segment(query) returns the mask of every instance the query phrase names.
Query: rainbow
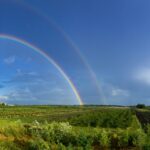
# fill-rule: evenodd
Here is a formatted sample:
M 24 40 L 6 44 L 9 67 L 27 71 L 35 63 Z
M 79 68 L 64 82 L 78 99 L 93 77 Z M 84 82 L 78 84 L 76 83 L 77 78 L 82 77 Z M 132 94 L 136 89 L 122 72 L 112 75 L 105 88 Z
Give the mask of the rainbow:
M 69 45 L 72 46 L 72 47 L 83 63 L 83 64 L 86 68 L 87 69 L 96 88 L 100 98 L 103 104 L 106 104 L 106 98 L 104 94 L 103 90 L 97 78 L 97 76 L 93 69 L 92 69 L 90 65 L 84 56 L 81 51 L 77 46 L 71 39 L 67 33 L 51 19 L 49 16 L 42 12 L 37 8 L 28 4 L 26 1 L 22 0 L 22 1 L 15 0 L 13 1 L 17 4 L 19 4 L 24 7 L 33 12 L 37 15 L 43 19 L 49 24 L 53 26 L 64 38 Z
M 42 56 L 56 68 L 61 74 L 67 82 L 71 88 L 75 95 L 77 100 L 79 101 L 77 102 L 81 105 L 83 105 L 83 102 L 80 96 L 78 91 L 73 83 L 68 76 L 60 66 L 47 54 L 46 54 L 44 50 L 42 50 L 39 48 L 28 42 L 24 40 L 11 35 L 4 34 L 0 34 L 0 39 L 5 39 L 13 41 L 21 44 L 30 48 L 41 55 Z

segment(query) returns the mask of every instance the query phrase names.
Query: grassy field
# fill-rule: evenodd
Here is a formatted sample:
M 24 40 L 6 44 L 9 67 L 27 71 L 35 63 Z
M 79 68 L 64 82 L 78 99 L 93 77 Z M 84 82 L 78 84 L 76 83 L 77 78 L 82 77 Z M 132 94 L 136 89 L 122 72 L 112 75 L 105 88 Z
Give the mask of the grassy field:
M 95 106 L 0 106 L 0 149 L 5 150 L 56 150 L 62 150 L 66 149 L 71 150 L 73 149 L 78 150 L 93 150 L 120 149 L 141 149 L 150 150 L 150 124 L 149 116 L 150 110 L 147 109 L 143 111 L 131 108 L 125 107 L 117 107 Z M 143 120 L 138 116 L 144 115 L 145 117 L 142 116 Z M 147 118 L 147 121 L 145 125 L 145 118 Z

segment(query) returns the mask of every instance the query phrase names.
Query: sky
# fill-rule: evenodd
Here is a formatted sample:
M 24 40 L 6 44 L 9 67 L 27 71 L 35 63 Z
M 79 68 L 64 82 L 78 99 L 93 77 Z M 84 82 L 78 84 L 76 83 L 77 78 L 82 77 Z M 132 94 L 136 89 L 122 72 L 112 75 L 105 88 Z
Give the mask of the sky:
M 138 103 L 144 103 L 150 106 L 150 46 L 149 42 L 150 38 L 150 0 L 117 0 L 113 1 L 109 0 L 75 0 L 77 1 L 69 0 L 0 0 L 0 34 L 11 36 L 25 41 L 35 46 L 43 51 L 47 56 L 52 58 L 59 66 L 73 85 L 80 98 L 84 104 L 101 104 L 124 105 L 134 105 Z M 77 95 L 64 76 L 55 65 L 48 61 L 39 53 L 34 50 L 30 47 L 14 41 L 11 38 L 5 39 L 0 36 L 0 101 L 12 104 L 66 104 L 70 105 L 79 104 Z

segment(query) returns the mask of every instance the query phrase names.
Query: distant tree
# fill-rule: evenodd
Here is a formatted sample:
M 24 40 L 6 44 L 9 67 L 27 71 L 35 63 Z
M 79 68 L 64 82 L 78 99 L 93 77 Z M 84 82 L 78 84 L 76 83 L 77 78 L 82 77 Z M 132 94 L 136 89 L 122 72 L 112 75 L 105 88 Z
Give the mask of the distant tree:
M 7 106 L 7 104 L 3 102 L 1 103 L 0 104 L 1 107 Z
M 142 109 L 146 107 L 145 104 L 138 104 L 137 103 L 136 108 Z
M 5 103 L 1 103 L 2 106 L 5 106 Z

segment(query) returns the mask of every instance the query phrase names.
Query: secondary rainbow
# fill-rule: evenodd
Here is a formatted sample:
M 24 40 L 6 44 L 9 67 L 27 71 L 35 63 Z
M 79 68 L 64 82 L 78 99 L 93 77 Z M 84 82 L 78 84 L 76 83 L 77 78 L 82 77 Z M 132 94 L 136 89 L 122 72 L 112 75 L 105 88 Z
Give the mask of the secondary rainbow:
M 15 42 L 19 43 L 26 46 L 30 48 L 41 55 L 42 56 L 48 61 L 52 64 L 53 64 L 55 68 L 59 71 L 66 81 L 67 81 L 75 95 L 77 100 L 79 101 L 77 102 L 81 105 L 83 105 L 83 102 L 80 96 L 78 91 L 73 83 L 68 76 L 58 64 L 47 54 L 46 54 L 44 50 L 41 49 L 26 41 L 17 37 L 10 35 L 4 34 L 0 34 L 0 39 L 6 39 L 11 40 Z
M 70 43 L 70 47 L 71 45 L 72 47 L 83 63 L 84 65 L 87 69 L 88 70 L 92 80 L 95 85 L 96 88 L 102 103 L 104 104 L 108 103 L 106 102 L 106 98 L 105 96 L 102 88 L 97 78 L 97 76 L 93 69 L 92 69 L 90 65 L 80 50 L 77 46 L 71 39 L 67 33 L 47 15 L 41 11 L 37 8 L 28 4 L 26 1 L 22 0 L 23 1 L 14 0 L 14 2 L 16 2 L 16 4 L 19 4 L 24 7 L 33 12 L 37 15 L 42 18 L 49 24 L 53 26 L 64 38 L 69 45 Z

